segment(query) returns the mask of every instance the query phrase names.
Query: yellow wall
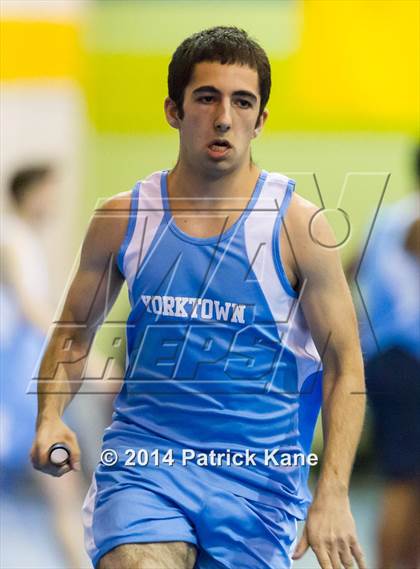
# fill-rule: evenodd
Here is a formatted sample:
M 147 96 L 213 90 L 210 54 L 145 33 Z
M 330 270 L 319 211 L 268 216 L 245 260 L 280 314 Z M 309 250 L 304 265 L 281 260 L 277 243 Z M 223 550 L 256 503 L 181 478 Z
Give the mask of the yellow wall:
M 232 9 L 236 2 L 219 3 L 216 20 L 213 3 L 204 1 L 198 4 L 181 2 L 111 2 L 94 4 L 83 28 L 74 22 L 4 20 L 1 24 L 1 77 L 3 81 L 48 78 L 76 78 L 81 81 L 88 101 L 91 121 L 98 132 L 130 133 L 167 132 L 162 113 L 162 106 L 166 91 L 167 68 L 172 51 L 185 35 L 212 23 L 244 25 L 266 48 L 273 64 L 273 89 L 269 107 L 271 115 L 266 129 L 271 132 L 291 131 L 386 130 L 415 133 L 419 123 L 419 39 L 420 3 L 416 0 L 305 0 L 298 2 L 281 2 L 274 11 L 272 2 L 260 2 L 254 12 L 254 24 L 249 9 L 242 14 Z M 140 33 L 142 29 L 155 28 L 155 34 Z M 180 25 L 174 22 L 177 5 Z
M 81 56 L 80 32 L 75 23 L 67 22 L 42 21 L 30 20 L 25 21 L 7 20 L 0 21 L 1 42 L 0 77 L 2 81 L 11 81 L 33 79 L 41 79 L 74 78 L 79 77 Z
M 363 119 L 370 121 L 373 129 L 386 125 L 411 130 L 418 128 L 419 112 L 419 88 L 420 68 L 419 53 L 420 3 L 416 0 L 342 0 L 338 1 L 319 0 L 305 2 L 301 47 L 296 56 L 292 86 L 296 103 L 308 114 L 319 113 L 328 120 L 345 116 L 356 121 Z

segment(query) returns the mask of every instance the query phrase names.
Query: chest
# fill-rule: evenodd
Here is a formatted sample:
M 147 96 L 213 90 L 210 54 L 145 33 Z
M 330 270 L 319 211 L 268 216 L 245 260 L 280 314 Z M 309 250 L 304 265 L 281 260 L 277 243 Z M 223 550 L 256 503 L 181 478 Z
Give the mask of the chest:
M 223 235 L 237 223 L 243 213 L 241 210 L 229 209 L 222 209 L 213 211 L 189 213 L 181 212 L 173 215 L 172 220 L 173 226 L 180 230 L 179 232 L 194 239 L 212 240 L 216 243 L 223 238 Z M 287 231 L 281 230 L 278 237 L 278 245 L 281 252 L 281 260 L 287 277 L 293 288 L 296 287 L 298 282 L 297 269 L 293 252 L 293 247 L 289 240 Z M 261 230 L 261 237 L 259 246 L 259 250 L 263 253 L 263 249 L 270 245 L 264 238 L 265 233 Z M 252 268 L 249 266 L 248 271 Z
M 239 220 L 243 211 L 232 209 L 226 209 L 221 207 L 211 210 L 201 211 L 178 212 L 173 214 L 172 219 L 172 223 L 178 227 L 185 234 L 198 239 L 206 239 L 214 237 L 220 237 Z

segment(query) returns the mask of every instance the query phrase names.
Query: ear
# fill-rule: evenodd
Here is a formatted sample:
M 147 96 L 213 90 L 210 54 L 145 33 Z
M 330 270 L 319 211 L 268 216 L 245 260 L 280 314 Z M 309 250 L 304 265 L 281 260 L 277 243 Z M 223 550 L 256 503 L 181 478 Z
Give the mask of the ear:
M 177 107 L 174 101 L 167 96 L 164 103 L 164 109 L 167 121 L 170 126 L 176 129 L 179 129 L 179 123 L 180 119 L 178 113 Z
M 254 133 L 253 138 L 256 138 L 260 133 L 268 117 L 268 111 L 265 109 L 261 115 L 255 128 L 254 129 Z

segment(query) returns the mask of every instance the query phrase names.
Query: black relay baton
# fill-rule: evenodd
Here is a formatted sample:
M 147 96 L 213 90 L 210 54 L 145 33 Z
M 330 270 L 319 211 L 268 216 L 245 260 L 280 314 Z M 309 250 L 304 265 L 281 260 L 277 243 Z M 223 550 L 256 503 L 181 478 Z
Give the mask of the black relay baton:
M 70 457 L 71 455 L 69 447 L 64 443 L 60 442 L 55 444 L 51 446 L 48 452 L 48 455 L 50 463 L 57 467 L 60 467 L 70 463 Z

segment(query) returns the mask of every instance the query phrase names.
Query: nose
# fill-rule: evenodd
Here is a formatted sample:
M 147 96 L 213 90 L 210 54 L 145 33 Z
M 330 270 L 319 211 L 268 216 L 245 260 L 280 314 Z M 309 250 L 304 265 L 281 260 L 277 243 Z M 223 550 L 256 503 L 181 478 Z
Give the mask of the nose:
M 232 123 L 230 108 L 230 100 L 222 100 L 217 108 L 217 112 L 216 117 L 214 122 L 214 126 L 217 132 L 222 133 L 226 133 L 231 129 Z

